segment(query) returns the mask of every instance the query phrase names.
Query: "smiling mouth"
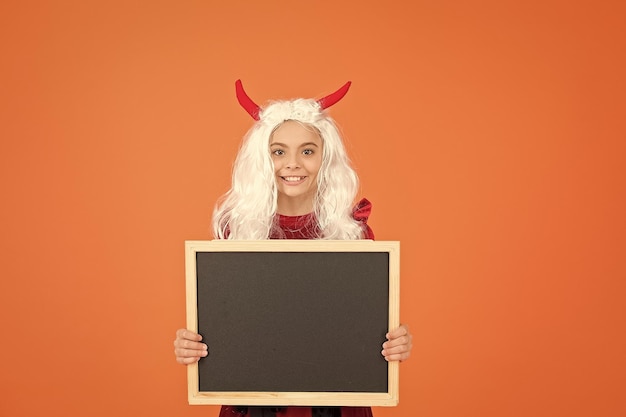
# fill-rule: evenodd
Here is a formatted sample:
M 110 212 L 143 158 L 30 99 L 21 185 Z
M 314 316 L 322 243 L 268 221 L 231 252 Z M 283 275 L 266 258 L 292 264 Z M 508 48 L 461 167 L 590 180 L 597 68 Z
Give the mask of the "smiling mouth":
M 307 177 L 303 176 L 284 176 L 280 178 L 287 182 L 298 182 L 303 180 Z

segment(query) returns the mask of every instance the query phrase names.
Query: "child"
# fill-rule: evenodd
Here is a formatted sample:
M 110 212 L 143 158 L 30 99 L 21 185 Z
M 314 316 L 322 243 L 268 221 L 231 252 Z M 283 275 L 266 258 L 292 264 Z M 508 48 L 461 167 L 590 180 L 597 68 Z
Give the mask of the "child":
M 257 121 L 246 136 L 235 161 L 231 188 L 217 204 L 213 217 L 214 237 L 221 239 L 373 239 L 374 235 L 367 222 L 371 208 L 370 202 L 365 199 L 353 206 L 358 188 L 358 178 L 350 163 L 336 125 L 325 110 L 343 98 L 350 86 L 350 81 L 334 93 L 319 100 L 301 99 L 273 102 L 262 109 L 248 98 L 239 79 L 236 83 L 236 94 L 240 104 Z M 274 415 L 282 417 L 372 417 L 370 407 L 284 407 L 280 408 L 223 406 L 219 417 L 249 417 Z M 208 355 L 208 348 L 201 336 L 189 330 L 178 329 L 174 343 L 176 359 L 181 364 L 194 363 Z M 412 337 L 405 325 L 388 332 L 381 354 L 388 361 L 404 360 L 409 357 L 412 346 Z

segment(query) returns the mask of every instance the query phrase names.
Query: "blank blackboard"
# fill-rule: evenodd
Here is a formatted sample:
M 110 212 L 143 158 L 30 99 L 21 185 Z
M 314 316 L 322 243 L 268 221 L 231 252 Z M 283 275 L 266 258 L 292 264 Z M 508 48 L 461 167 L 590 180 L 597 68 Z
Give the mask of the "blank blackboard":
M 186 241 L 188 328 L 199 332 L 209 346 L 209 355 L 188 368 L 189 402 L 193 404 L 348 406 L 396 405 L 398 400 L 397 363 L 387 363 L 380 354 L 387 330 L 398 326 L 399 242 L 294 240 L 234 241 Z

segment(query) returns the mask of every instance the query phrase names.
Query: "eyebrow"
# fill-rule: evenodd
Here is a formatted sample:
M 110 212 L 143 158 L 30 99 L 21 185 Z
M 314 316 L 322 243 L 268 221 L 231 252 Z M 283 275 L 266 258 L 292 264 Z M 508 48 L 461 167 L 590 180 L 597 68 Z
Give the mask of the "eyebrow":
M 308 142 L 300 145 L 297 147 L 304 147 L 311 146 L 318 147 L 318 145 L 316 143 L 312 142 Z M 288 147 L 286 144 L 278 142 L 274 142 L 269 145 L 271 146 L 277 146 Z

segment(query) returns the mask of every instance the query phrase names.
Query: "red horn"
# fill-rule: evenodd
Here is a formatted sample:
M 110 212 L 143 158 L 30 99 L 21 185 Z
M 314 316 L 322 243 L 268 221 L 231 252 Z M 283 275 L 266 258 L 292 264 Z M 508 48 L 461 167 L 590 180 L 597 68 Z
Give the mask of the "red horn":
M 235 84 L 236 88 L 236 96 L 241 106 L 251 115 L 254 120 L 260 120 L 259 114 L 261 109 L 257 104 L 252 101 L 243 88 L 241 80 L 237 80 Z
M 323 110 L 333 105 L 339 101 L 344 97 L 348 90 L 352 82 L 348 81 L 348 82 L 335 92 L 318 100 L 318 102 Z

